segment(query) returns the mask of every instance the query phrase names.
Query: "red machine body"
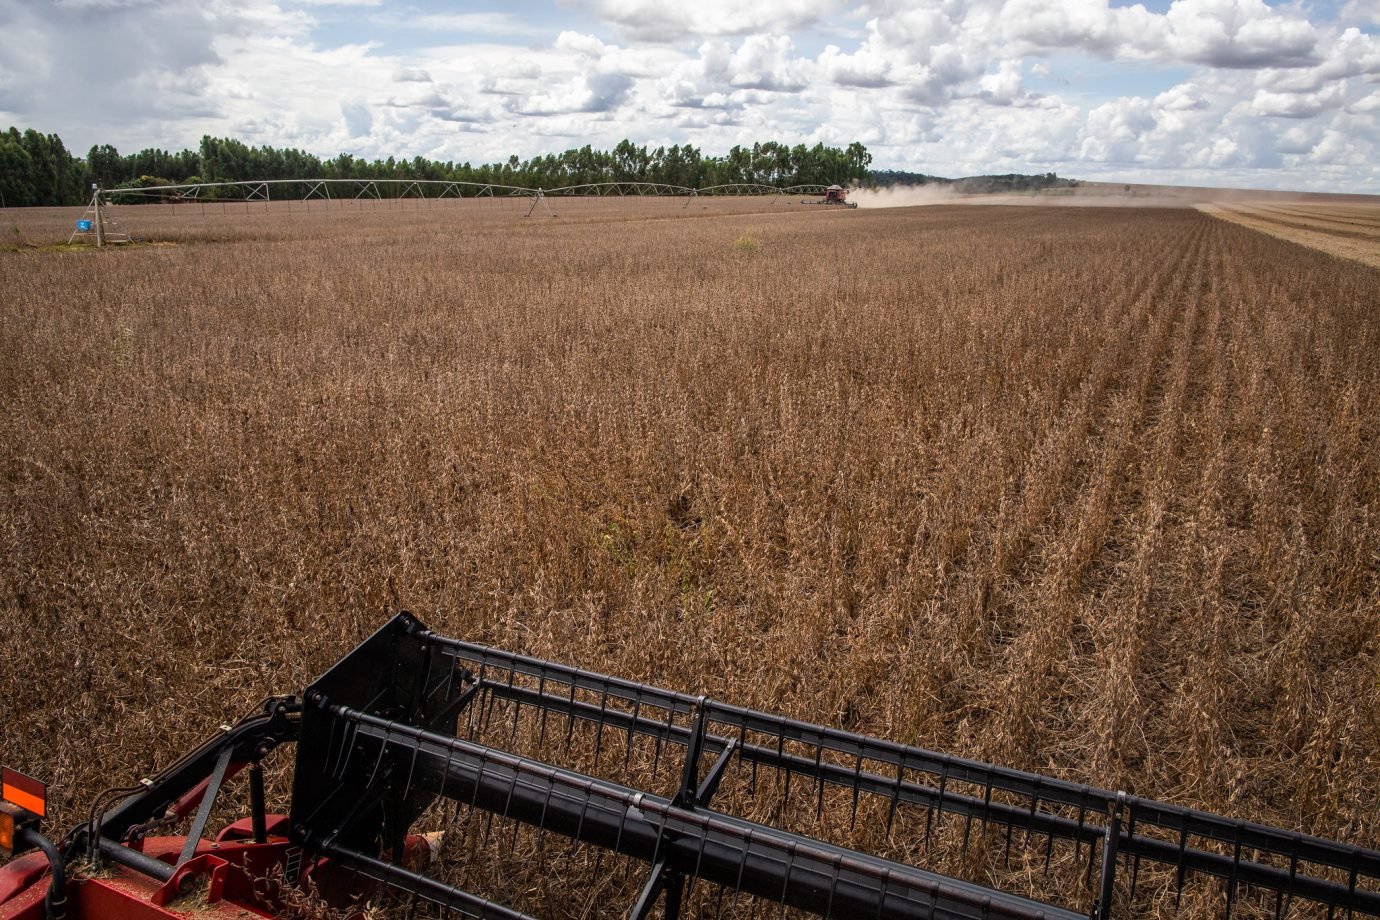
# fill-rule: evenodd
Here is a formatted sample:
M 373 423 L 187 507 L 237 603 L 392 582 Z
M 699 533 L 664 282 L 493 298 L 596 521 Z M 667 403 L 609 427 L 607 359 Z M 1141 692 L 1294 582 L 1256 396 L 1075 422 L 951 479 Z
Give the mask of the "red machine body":
M 848 189 L 836 184 L 827 187 L 824 191 L 824 198 L 817 200 L 803 200 L 801 204 L 808 204 L 834 207 L 857 208 L 857 203 L 848 201 Z
M 305 870 L 301 888 L 288 888 L 282 881 L 292 847 L 286 835 L 287 816 L 269 815 L 267 841 L 255 844 L 249 818 L 226 826 L 214 840 L 199 841 L 192 858 L 182 863 L 168 881 L 162 882 L 134 870 L 114 864 L 91 874 L 76 874 L 66 881 L 66 911 L 70 920 L 187 920 L 242 920 L 282 917 L 287 907 L 283 891 L 301 899 L 301 890 L 310 891 L 337 910 L 364 902 L 373 890 L 356 873 L 338 871 L 326 860 Z M 0 920 L 44 920 L 50 868 L 43 853 L 33 852 L 0 866 Z M 176 865 L 187 841 L 184 837 L 158 837 L 143 839 L 141 853 L 170 865 Z M 431 842 L 421 834 L 406 837 L 403 864 L 418 870 L 432 858 Z

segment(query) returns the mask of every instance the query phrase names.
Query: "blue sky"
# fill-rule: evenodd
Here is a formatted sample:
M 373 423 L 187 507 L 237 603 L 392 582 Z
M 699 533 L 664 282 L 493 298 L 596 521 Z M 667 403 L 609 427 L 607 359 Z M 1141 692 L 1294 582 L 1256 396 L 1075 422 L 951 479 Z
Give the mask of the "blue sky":
M 1088 179 L 1380 193 L 1380 0 L 1268 3 L 1263 0 L 1182 0 L 1129 3 L 1100 0 L 739 0 L 522 0 L 512 3 L 360 0 L 0 0 L 0 121 L 60 134 L 77 153 L 100 141 L 125 149 L 195 146 L 203 134 L 240 137 L 250 143 L 300 147 L 322 155 L 426 157 L 476 162 L 535 155 L 579 145 L 611 146 L 624 137 L 649 145 L 693 143 L 709 154 L 762 140 L 867 144 L 878 166 L 950 175 L 1048 171 Z

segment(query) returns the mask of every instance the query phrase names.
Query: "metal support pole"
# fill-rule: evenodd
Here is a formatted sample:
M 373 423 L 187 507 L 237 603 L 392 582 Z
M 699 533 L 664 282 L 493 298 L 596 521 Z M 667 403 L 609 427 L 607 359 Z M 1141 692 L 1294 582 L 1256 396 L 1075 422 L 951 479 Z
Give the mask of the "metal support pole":
M 255 761 L 249 766 L 249 782 L 252 838 L 255 843 L 265 843 L 267 838 L 266 827 L 265 796 L 263 768 L 259 762 Z
M 98 186 L 93 189 L 93 204 L 95 215 L 96 245 L 99 248 L 104 245 L 104 216 L 102 211 L 101 196 L 101 190 Z
M 693 808 L 696 804 L 699 762 L 706 732 L 705 697 L 701 696 L 696 703 L 695 712 L 688 739 L 680 787 L 674 799 L 676 805 Z
M 176 871 L 174 866 L 126 846 L 103 836 L 98 842 L 97 847 L 100 853 L 114 862 L 132 869 L 162 882 L 168 881 Z
M 1126 800 L 1126 793 L 1118 791 L 1105 832 L 1098 900 L 1095 905 L 1094 920 L 1110 920 L 1112 913 L 1112 904 L 1114 892 L 1116 865 L 1119 850 L 1122 814 Z
M 177 864 L 179 866 L 194 857 L 212 809 L 218 796 L 234 753 L 233 747 L 227 746 L 220 752 L 191 828 L 188 833 Z

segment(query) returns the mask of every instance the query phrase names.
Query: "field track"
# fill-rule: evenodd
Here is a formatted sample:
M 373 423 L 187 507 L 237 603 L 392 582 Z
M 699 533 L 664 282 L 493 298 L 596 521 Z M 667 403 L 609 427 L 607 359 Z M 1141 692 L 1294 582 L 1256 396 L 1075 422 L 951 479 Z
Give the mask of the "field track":
M 539 222 L 496 210 L 439 211 L 149 216 L 142 231 L 171 245 L 72 253 L 0 252 L 0 470 L 0 615 L 11 663 L 0 675 L 0 751 L 7 763 L 50 780 L 64 824 L 101 788 L 141 777 L 271 693 L 295 691 L 402 604 L 447 634 L 936 748 L 1380 847 L 1380 274 L 1188 209 L 941 207 L 824 213 L 733 204 L 686 215 L 658 203 L 602 204 Z M 1023 867 L 968 863 L 892 841 L 896 854 L 1035 893 L 1056 884 Z M 28 240 L 47 241 L 70 216 L 6 213 Z M 549 916 L 578 916 L 585 902 L 556 894 L 522 905 Z M 1221 902 L 1205 895 L 1177 916 L 1219 916 Z M 610 897 L 639 881 L 613 878 L 592 889 Z M 1174 916 L 1147 900 L 1136 916 Z

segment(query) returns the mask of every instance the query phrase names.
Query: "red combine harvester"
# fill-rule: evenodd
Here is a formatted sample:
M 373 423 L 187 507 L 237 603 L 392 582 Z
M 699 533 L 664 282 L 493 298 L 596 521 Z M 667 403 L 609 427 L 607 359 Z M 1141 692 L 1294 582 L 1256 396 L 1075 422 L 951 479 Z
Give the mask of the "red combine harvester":
M 380 917 L 379 905 L 477 918 L 528 918 L 513 902 L 538 890 L 564 854 L 599 877 L 646 880 L 628 904 L 598 901 L 603 916 L 752 916 L 765 903 L 825 918 L 905 918 L 905 920 L 1126 920 L 1176 905 L 1186 886 L 1199 895 L 1219 885 L 1226 916 L 1380 916 L 1380 852 L 751 710 L 436 635 L 409 614 L 400 613 L 297 696 L 268 698 L 261 710 L 228 727 L 152 779 L 107 792 L 93 803 L 88 819 L 52 843 L 42 833 L 45 789 L 27 775 L 6 771 L 2 778 L 0 920 L 155 920 L 155 918 Z M 1018 852 L 1013 878 L 1038 881 L 1040 864 L 1060 894 L 1057 904 L 900 862 L 962 847 L 963 865 L 994 867 Z M 278 749 L 293 745 L 291 804 L 286 814 L 269 814 L 264 767 Z M 210 816 L 225 811 L 233 784 L 247 795 L 249 815 L 206 837 Z M 487 878 L 490 898 L 437 875 L 462 863 Z M 492 847 L 535 834 L 535 850 L 509 843 L 512 878 L 493 867 L 507 865 Z
M 819 200 L 802 200 L 802 204 L 843 207 L 857 209 L 858 203 L 847 201 L 848 189 L 835 184 L 827 187 L 824 191 L 824 198 Z

